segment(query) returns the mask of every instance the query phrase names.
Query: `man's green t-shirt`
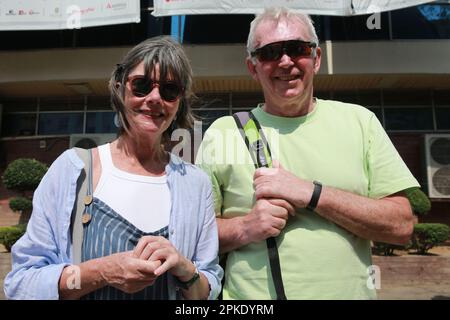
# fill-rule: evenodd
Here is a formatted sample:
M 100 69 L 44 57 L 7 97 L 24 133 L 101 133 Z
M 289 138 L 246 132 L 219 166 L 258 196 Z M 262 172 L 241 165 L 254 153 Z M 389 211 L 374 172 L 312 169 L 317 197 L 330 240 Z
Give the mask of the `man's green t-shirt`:
M 300 178 L 319 181 L 324 185 L 376 199 L 419 185 L 397 152 L 375 115 L 361 106 L 333 101 L 317 99 L 314 110 L 306 116 L 294 118 L 279 117 L 264 112 L 260 106 L 252 111 L 260 123 L 270 145 L 273 159 L 278 159 L 283 167 Z M 368 269 L 371 264 L 370 240 L 360 238 L 317 214 L 302 209 L 297 211 L 295 217 L 290 217 L 285 228 L 277 238 L 283 282 L 288 299 L 365 299 L 376 298 L 376 293 Z M 250 211 L 255 202 L 253 179 L 255 168 L 233 118 L 229 116 L 216 120 L 206 132 L 195 162 L 208 173 L 213 183 L 216 213 L 224 218 L 244 215 Z M 265 240 L 247 245 L 228 253 L 223 299 L 276 299 Z

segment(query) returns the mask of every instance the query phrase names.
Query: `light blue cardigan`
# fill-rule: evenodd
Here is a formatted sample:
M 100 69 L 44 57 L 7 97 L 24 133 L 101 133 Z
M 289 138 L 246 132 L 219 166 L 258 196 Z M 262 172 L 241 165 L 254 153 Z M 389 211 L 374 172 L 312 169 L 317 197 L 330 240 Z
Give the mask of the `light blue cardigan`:
M 51 166 L 34 193 L 33 204 L 33 212 L 24 236 L 18 240 L 12 249 L 12 270 L 5 279 L 4 289 L 7 299 L 59 299 L 58 284 L 61 273 L 64 267 L 71 264 L 73 255 L 70 231 L 71 214 L 75 203 L 77 181 L 84 164 L 72 148 L 61 154 Z M 218 262 L 218 234 L 215 218 L 211 184 L 208 176 L 200 169 L 171 154 L 170 162 L 166 166 L 167 180 L 171 194 L 172 204 L 169 226 L 169 239 L 179 252 L 195 263 L 198 270 L 204 274 L 208 280 L 211 288 L 209 299 L 215 299 L 220 291 L 223 271 Z M 176 289 L 173 276 L 169 276 L 169 299 L 181 299 L 181 294 Z

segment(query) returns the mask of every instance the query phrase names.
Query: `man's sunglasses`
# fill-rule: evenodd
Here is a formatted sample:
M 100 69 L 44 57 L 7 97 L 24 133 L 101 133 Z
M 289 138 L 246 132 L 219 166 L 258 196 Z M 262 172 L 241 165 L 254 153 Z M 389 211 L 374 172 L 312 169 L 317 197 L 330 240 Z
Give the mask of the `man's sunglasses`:
M 129 88 L 134 96 L 139 97 L 144 97 L 148 95 L 152 91 L 155 86 L 158 86 L 160 95 L 162 99 L 168 102 L 172 102 L 178 99 L 182 95 L 184 90 L 182 86 L 175 82 L 171 81 L 154 81 L 142 75 L 138 75 L 127 78 L 130 85 Z
M 317 46 L 317 44 L 313 42 L 308 42 L 300 40 L 289 40 L 285 41 L 281 41 L 268 44 L 251 52 L 251 56 L 254 57 L 263 62 L 276 61 L 278 60 L 285 54 L 292 58 L 305 57 L 310 57 Z

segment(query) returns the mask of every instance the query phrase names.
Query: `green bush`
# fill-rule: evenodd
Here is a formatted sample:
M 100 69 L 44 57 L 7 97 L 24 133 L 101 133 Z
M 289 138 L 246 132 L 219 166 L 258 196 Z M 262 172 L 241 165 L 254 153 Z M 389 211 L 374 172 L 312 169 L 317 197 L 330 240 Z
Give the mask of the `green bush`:
M 443 224 L 435 223 L 423 223 L 421 224 L 416 224 L 414 227 L 414 232 L 412 238 L 412 248 L 417 250 L 418 254 L 426 254 L 431 248 L 444 242 L 448 239 L 450 233 L 450 229 L 447 225 Z
M 17 240 L 21 237 L 22 237 L 26 230 L 26 224 L 18 224 L 20 225 L 5 227 L 0 227 L 0 243 L 2 243 L 5 247 L 8 252 L 10 252 L 12 247 Z
M 378 254 L 386 256 L 391 256 L 394 254 L 394 250 L 404 250 L 407 248 L 406 247 L 401 245 L 397 245 L 380 242 L 375 242 L 373 243 L 374 247 L 373 248 L 375 253 Z
M 431 209 L 431 203 L 427 196 L 425 194 L 421 189 L 417 187 L 413 187 L 405 190 L 405 193 L 408 198 L 411 205 L 411 207 L 414 213 L 415 214 L 419 216 L 426 215 Z
M 23 197 L 15 197 L 17 198 L 12 198 L 9 203 L 9 207 L 14 211 L 31 211 L 32 207 L 32 202 L 30 199 Z
M 46 165 L 34 159 L 21 158 L 13 161 L 7 167 L 2 178 L 4 184 L 7 189 L 23 192 L 29 190 L 34 190 L 39 184 L 42 178 L 48 169 Z

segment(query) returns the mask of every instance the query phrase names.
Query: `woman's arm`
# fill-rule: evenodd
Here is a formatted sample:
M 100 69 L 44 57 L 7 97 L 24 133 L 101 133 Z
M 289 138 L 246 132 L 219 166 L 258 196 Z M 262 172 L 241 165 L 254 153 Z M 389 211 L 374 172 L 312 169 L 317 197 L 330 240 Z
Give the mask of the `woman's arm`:
M 160 267 L 161 263 L 159 260 L 155 261 L 142 260 L 134 257 L 132 251 L 117 253 L 112 255 L 87 261 L 77 265 L 66 266 L 61 275 L 59 282 L 59 287 L 60 299 L 77 299 L 89 293 L 105 286 L 109 285 L 128 293 L 135 293 L 154 283 L 157 277 L 154 272 L 156 268 Z

